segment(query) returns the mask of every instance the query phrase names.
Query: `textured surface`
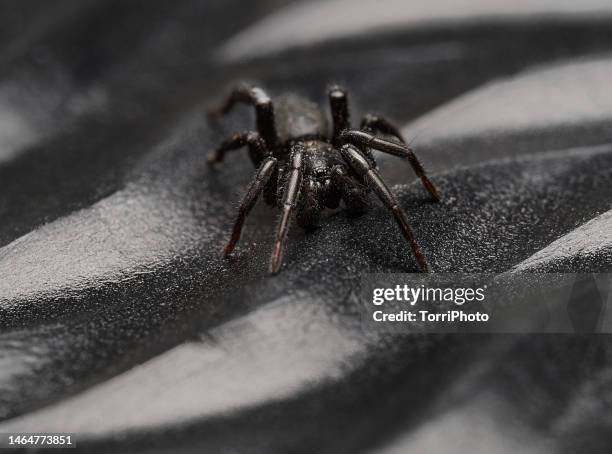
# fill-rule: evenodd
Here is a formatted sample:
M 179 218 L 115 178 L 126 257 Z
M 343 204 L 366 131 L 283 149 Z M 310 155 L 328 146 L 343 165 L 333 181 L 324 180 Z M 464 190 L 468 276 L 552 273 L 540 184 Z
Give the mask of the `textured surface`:
M 431 336 L 370 332 L 359 323 L 355 290 L 363 273 L 417 270 L 389 214 L 378 205 L 358 219 L 333 211 L 313 234 L 292 230 L 284 270 L 272 278 L 266 272 L 276 212 L 264 206 L 255 209 L 235 255 L 227 262 L 218 256 L 234 214 L 235 201 L 254 171 L 244 153 L 234 153 L 220 169 L 210 170 L 204 153 L 226 134 L 250 124 L 248 110 L 232 115 L 222 128 L 206 125 L 204 111 L 230 81 L 243 78 L 263 81 L 273 94 L 292 89 L 321 102 L 328 81 L 344 82 L 350 89 L 355 121 L 368 110 L 389 113 L 400 122 L 441 189 L 444 202 L 432 205 L 405 163 L 381 156 L 381 167 L 412 219 L 416 233 L 436 271 L 609 271 L 612 267 L 611 210 L 612 204 L 612 105 L 608 89 L 612 55 L 611 20 L 583 14 L 603 6 L 593 0 L 576 11 L 561 3 L 563 16 L 547 20 L 545 2 L 524 3 L 523 10 L 543 14 L 538 24 L 520 19 L 491 25 L 482 19 L 505 11 L 493 8 L 483 16 L 464 9 L 439 11 L 443 2 L 430 1 L 420 16 L 441 19 L 434 28 L 398 20 L 391 28 L 386 17 L 409 17 L 412 10 L 400 2 L 383 2 L 391 11 L 377 16 L 356 8 L 350 12 L 354 26 L 367 21 L 369 34 L 357 36 L 346 27 L 341 34 L 301 35 L 299 51 L 277 54 L 263 43 L 258 58 L 220 62 L 219 55 L 243 42 L 262 23 L 291 19 L 305 31 L 313 29 L 295 10 L 321 14 L 322 2 L 180 2 L 60 2 L 51 16 L 44 1 L 0 8 L 0 86 L 0 431 L 75 431 L 87 451 L 175 452 L 177 442 L 183 451 L 240 452 L 570 452 L 609 453 L 612 346 L 607 336 Z

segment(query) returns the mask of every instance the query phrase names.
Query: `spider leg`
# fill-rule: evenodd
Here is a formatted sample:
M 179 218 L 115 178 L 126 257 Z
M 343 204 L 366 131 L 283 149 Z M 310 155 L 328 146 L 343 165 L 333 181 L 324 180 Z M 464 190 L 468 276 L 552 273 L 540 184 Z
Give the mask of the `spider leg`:
M 285 243 L 290 224 L 291 216 L 295 209 L 301 192 L 303 172 L 302 168 L 303 164 L 303 147 L 300 143 L 292 146 L 292 150 L 289 173 L 285 182 L 281 206 L 282 211 L 280 219 L 278 223 L 276 238 L 270 264 L 270 272 L 274 274 L 278 272 L 282 264 Z
M 373 114 L 366 114 L 362 120 L 360 125 L 360 129 L 374 134 L 378 132 L 384 134 L 396 137 L 400 142 L 405 144 L 406 142 L 398 127 L 392 122 L 381 116 Z
M 373 114 L 366 114 L 363 118 L 360 125 L 360 130 L 374 134 L 380 133 L 394 137 L 404 145 L 406 142 L 398 127 L 391 121 L 381 116 Z M 362 151 L 372 164 L 377 167 L 372 153 L 372 149 L 368 148 L 364 148 Z
M 339 139 L 342 132 L 350 128 L 350 115 L 348 105 L 347 94 L 345 89 L 337 85 L 331 85 L 328 89 L 328 95 L 329 99 L 333 125 L 332 140 L 334 143 Z
M 276 169 L 277 165 L 277 159 L 272 157 L 267 157 L 262 163 L 258 170 L 254 179 L 249 186 L 247 191 L 240 204 L 237 218 L 234 224 L 230 239 L 224 249 L 224 255 L 227 256 L 232 252 L 240 237 L 242 228 L 245 220 L 247 216 L 255 204 L 260 194 L 263 190 Z
M 366 158 L 355 146 L 349 145 L 343 145 L 340 150 L 343 157 L 355 172 L 360 175 L 365 179 L 369 186 L 377 195 L 387 208 L 391 211 L 397 222 L 400 228 L 402 233 L 409 243 L 413 253 L 419 266 L 423 272 L 430 272 L 430 268 L 424 255 L 420 247 L 416 241 L 409 224 L 407 216 L 404 211 L 400 208 L 394 196 L 384 182 L 379 172 L 373 168 Z
M 215 117 L 226 114 L 233 108 L 236 103 L 243 103 L 255 107 L 256 117 L 257 129 L 261 136 L 269 147 L 275 146 L 277 142 L 277 136 L 274 113 L 274 108 L 271 99 L 263 89 L 245 84 L 240 84 L 232 89 L 223 103 L 216 107 L 211 107 L 208 112 L 209 117 Z
M 369 132 L 357 130 L 346 130 L 341 135 L 341 142 L 351 144 L 363 148 L 372 148 L 390 154 L 407 159 L 411 165 L 415 173 L 420 179 L 423 185 L 435 201 L 439 201 L 440 198 L 436 188 L 427 176 L 422 165 L 411 148 L 403 143 L 398 143 L 379 138 Z
M 212 164 L 221 163 L 224 159 L 226 152 L 240 148 L 246 145 L 248 145 L 251 158 L 254 164 L 257 166 L 261 163 L 265 156 L 269 154 L 265 143 L 261 137 L 257 132 L 248 132 L 236 133 L 224 141 L 212 152 L 208 155 L 208 161 Z

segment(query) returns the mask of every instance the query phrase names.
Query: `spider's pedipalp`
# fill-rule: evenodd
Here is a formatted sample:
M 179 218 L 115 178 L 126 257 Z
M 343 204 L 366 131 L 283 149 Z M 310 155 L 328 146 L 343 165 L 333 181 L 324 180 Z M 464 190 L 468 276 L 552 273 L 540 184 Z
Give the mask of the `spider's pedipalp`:
M 322 212 L 323 206 L 321 199 L 321 194 L 314 180 L 308 179 L 303 181 L 299 204 L 297 208 L 296 217 L 297 224 L 301 227 L 308 230 L 313 229 L 317 227 Z
M 397 222 L 402 233 L 409 243 L 413 253 L 419 266 L 423 272 L 430 272 L 430 268 L 424 255 L 414 236 L 406 214 L 400 207 L 394 196 L 385 183 L 378 171 L 374 169 L 359 149 L 354 146 L 348 144 L 341 147 L 341 153 L 346 161 L 356 173 L 363 177 L 370 189 L 374 191 L 386 207 L 391 211 Z
M 275 146 L 277 141 L 277 133 L 275 124 L 274 107 L 271 99 L 263 89 L 245 84 L 240 84 L 232 89 L 223 103 L 216 107 L 210 108 L 208 112 L 209 117 L 215 117 L 229 113 L 236 103 L 242 103 L 253 106 L 256 112 L 256 116 L 257 130 L 269 147 Z
M 304 148 L 302 144 L 298 142 L 291 147 L 290 170 L 285 182 L 281 206 L 281 216 L 277 228 L 277 232 L 273 251 L 270 264 L 270 272 L 274 274 L 278 272 L 282 263 L 285 243 L 290 225 L 291 217 L 297 205 L 301 190 L 302 185 L 303 171 L 302 169 Z
M 340 138 L 342 142 L 354 145 L 361 148 L 370 148 L 396 156 L 407 159 L 416 174 L 420 179 L 424 187 L 430 194 L 433 200 L 437 202 L 440 198 L 437 190 L 427 175 L 421 163 L 411 148 L 404 143 L 399 143 L 379 138 L 369 132 L 357 130 L 347 130 L 342 133 Z
M 364 186 L 350 177 L 346 169 L 343 165 L 336 165 L 332 171 L 332 176 L 334 183 L 339 189 L 342 199 L 349 210 L 354 213 L 362 213 L 369 205 L 367 187 Z
M 256 174 L 240 204 L 238 215 L 235 222 L 230 239 L 224 249 L 224 255 L 227 256 L 232 252 L 240 237 L 243 224 L 246 218 L 256 202 L 259 196 L 274 173 L 277 166 L 277 159 L 272 157 L 267 157 L 260 166 Z

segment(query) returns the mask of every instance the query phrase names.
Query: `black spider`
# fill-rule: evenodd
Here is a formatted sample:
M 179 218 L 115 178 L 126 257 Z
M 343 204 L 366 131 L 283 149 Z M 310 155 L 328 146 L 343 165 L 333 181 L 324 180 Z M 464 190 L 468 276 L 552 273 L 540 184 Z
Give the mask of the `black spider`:
M 247 145 L 251 159 L 257 168 L 257 173 L 241 203 L 230 239 L 224 250 L 225 257 L 231 253 L 239 239 L 244 221 L 262 191 L 267 204 L 282 209 L 269 271 L 276 274 L 281 266 L 285 240 L 290 226 L 291 216 L 295 211 L 298 224 L 304 228 L 316 227 L 323 208 L 338 208 L 341 199 L 350 210 L 363 211 L 368 205 L 368 193 L 372 189 L 394 216 L 403 234 L 408 241 L 422 271 L 430 271 L 427 261 L 413 235 L 406 214 L 400 207 L 379 173 L 371 149 L 377 150 L 407 159 L 429 193 L 438 202 L 439 196 L 414 153 L 405 143 L 398 129 L 383 117 L 366 114 L 359 129 L 351 129 L 346 91 L 335 84 L 328 89 L 332 118 L 331 132 L 325 114 L 317 105 L 296 95 L 288 94 L 281 97 L 273 104 L 266 92 L 260 88 L 242 84 L 233 89 L 223 104 L 209 111 L 212 118 L 228 113 L 238 101 L 253 106 L 256 111 L 257 132 L 249 131 L 235 134 L 223 142 L 208 158 L 211 163 L 222 162 L 226 152 Z M 386 140 L 375 136 L 376 132 L 395 137 L 397 141 Z

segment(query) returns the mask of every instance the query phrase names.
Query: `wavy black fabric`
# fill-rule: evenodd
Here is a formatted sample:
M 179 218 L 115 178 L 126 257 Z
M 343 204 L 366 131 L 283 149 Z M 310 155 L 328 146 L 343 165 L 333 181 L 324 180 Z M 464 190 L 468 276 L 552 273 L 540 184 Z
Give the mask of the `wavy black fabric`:
M 302 2 L 89 1 L 13 2 L 0 7 L 0 431 L 67 431 L 79 433 L 79 446 L 90 452 L 305 452 L 488 452 L 610 452 L 610 340 L 608 336 L 425 336 L 371 333 L 360 326 L 355 290 L 363 273 L 416 271 L 416 266 L 390 216 L 378 203 L 360 218 L 339 211 L 326 214 L 321 228 L 311 234 L 292 229 L 282 273 L 269 277 L 267 267 L 277 213 L 259 204 L 247 222 L 243 238 L 231 260 L 220 258 L 239 197 L 254 171 L 245 153 L 234 152 L 218 170 L 207 167 L 205 153 L 227 134 L 247 128 L 254 119 L 245 108 L 219 126 L 206 123 L 205 110 L 233 80 L 259 80 L 272 94 L 292 90 L 324 103 L 326 83 L 339 81 L 349 88 L 354 123 L 368 111 L 388 113 L 400 123 L 443 195 L 441 204 L 431 203 L 406 164 L 387 156 L 380 159 L 382 172 L 394 188 L 434 269 L 441 272 L 608 271 L 612 268 L 612 134 L 612 103 L 605 95 L 606 71 L 612 67 L 612 16 L 569 15 L 479 20 L 374 29 L 232 62 L 218 58 L 227 40 L 278 11 Z M 515 113 L 511 106 L 529 106 L 549 79 L 565 88 L 544 101 Z

